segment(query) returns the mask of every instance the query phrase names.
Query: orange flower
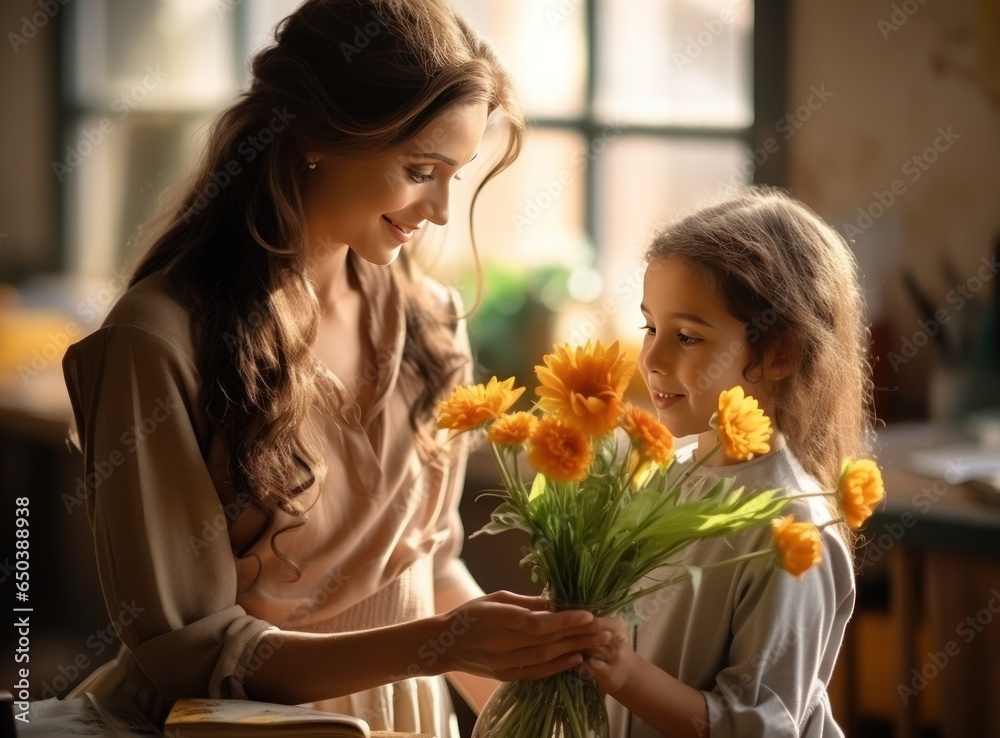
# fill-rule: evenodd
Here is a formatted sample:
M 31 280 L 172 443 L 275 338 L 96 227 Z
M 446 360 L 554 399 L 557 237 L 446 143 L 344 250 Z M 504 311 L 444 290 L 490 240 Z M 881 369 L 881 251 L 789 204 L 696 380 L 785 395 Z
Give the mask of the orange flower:
M 537 426 L 539 421 L 535 415 L 527 412 L 518 412 L 516 413 L 503 415 L 490 425 L 487 435 L 489 441 L 498 445 L 515 446 L 522 444 L 529 438 Z
M 494 375 L 487 385 L 465 385 L 457 387 L 448 398 L 438 403 L 440 415 L 437 427 L 451 429 L 455 435 L 477 428 L 485 423 L 498 417 L 509 409 L 525 390 L 525 388 L 513 388 L 514 379 L 510 378 L 501 383 Z
M 713 427 L 717 427 L 726 456 L 738 461 L 749 461 L 756 455 L 768 453 L 770 448 L 767 442 L 772 433 L 769 419 L 758 406 L 757 400 L 750 396 L 745 396 L 741 385 L 724 391 L 720 394 L 718 412 L 713 418 Z
M 563 414 L 588 435 L 603 435 L 612 431 L 617 425 L 621 407 L 621 398 L 637 366 L 635 362 L 625 358 L 617 341 L 606 348 L 599 340 L 593 347 L 589 341 L 585 347 L 572 347 L 568 344 L 554 346 L 554 353 L 543 356 L 544 366 L 536 365 L 535 370 L 541 386 L 536 390 L 541 399 L 537 405 L 547 412 Z
M 838 486 L 838 494 L 846 521 L 851 528 L 858 529 L 871 517 L 874 508 L 885 496 L 884 486 L 880 471 L 874 461 L 867 459 L 854 460 L 847 458 L 842 465 Z
M 590 439 L 583 431 L 559 415 L 547 415 L 540 419 L 536 428 L 530 439 L 530 447 L 527 459 L 535 468 L 547 477 L 555 481 L 580 481 L 587 475 L 592 459 L 592 449 Z
M 797 522 L 789 515 L 771 524 L 782 567 L 791 574 L 798 576 L 820 563 L 822 546 L 819 528 L 811 523 Z
M 626 404 L 621 419 L 621 425 L 631 439 L 633 444 L 643 457 L 650 459 L 658 464 L 666 464 L 673 455 L 674 447 L 674 439 L 666 427 L 662 425 L 654 415 L 630 404 Z

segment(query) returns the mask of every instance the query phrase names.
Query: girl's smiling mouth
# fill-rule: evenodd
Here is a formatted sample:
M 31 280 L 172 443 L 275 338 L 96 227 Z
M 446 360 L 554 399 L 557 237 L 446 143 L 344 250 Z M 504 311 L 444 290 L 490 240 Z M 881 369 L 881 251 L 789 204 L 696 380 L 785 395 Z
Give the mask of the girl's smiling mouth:
M 654 391 L 651 391 L 651 395 L 654 406 L 660 409 L 665 409 L 675 404 L 686 395 Z

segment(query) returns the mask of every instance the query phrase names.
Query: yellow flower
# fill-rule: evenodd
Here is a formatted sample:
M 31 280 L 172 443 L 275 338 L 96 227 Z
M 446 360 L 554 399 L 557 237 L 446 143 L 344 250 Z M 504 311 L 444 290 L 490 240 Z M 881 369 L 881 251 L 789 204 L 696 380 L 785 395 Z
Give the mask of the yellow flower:
M 854 460 L 847 457 L 842 466 L 838 486 L 838 494 L 846 521 L 851 528 L 858 529 L 869 519 L 875 506 L 885 497 L 884 486 L 880 471 L 874 461 L 867 459 Z
M 498 417 L 509 409 L 525 390 L 525 388 L 514 388 L 514 378 L 499 382 L 494 375 L 487 385 L 465 385 L 457 387 L 448 398 L 438 403 L 439 413 L 438 427 L 449 429 L 458 434 L 477 428 L 485 423 Z
M 771 524 L 782 567 L 790 573 L 797 576 L 802 574 L 821 561 L 821 538 L 819 529 L 811 523 L 797 522 L 789 515 Z
M 626 404 L 621 419 L 621 425 L 631 439 L 633 444 L 642 456 L 651 460 L 658 464 L 665 464 L 671 459 L 674 449 L 674 439 L 666 427 L 662 425 L 654 415 L 630 404 Z
M 726 455 L 737 461 L 749 461 L 756 455 L 767 453 L 770 449 L 768 441 L 772 433 L 769 419 L 758 406 L 757 400 L 750 396 L 745 396 L 741 385 L 724 391 L 720 394 L 718 412 L 713 419 L 713 426 L 718 428 L 720 438 Z
M 606 348 L 599 340 L 593 347 L 589 341 L 585 347 L 572 347 L 568 344 L 554 346 L 554 352 L 543 357 L 544 365 L 536 365 L 535 370 L 541 385 L 536 391 L 541 398 L 538 404 L 545 412 L 560 413 L 588 435 L 605 435 L 616 427 L 620 413 L 622 396 L 637 366 L 635 362 L 625 358 L 617 341 Z
M 487 439 L 491 442 L 498 445 L 515 446 L 522 444 L 529 438 L 537 426 L 538 418 L 533 414 L 526 412 L 519 412 L 500 416 L 491 424 L 487 434 Z
M 530 439 L 528 460 L 535 468 L 547 477 L 555 481 L 580 481 L 587 475 L 592 459 L 592 449 L 590 439 L 583 431 L 559 415 L 548 415 L 540 419 L 536 428 Z

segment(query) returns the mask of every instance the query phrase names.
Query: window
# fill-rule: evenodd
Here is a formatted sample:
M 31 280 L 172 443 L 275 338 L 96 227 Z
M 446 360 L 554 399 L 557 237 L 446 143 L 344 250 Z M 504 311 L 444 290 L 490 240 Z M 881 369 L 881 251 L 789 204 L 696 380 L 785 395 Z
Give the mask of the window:
M 135 242 L 137 228 L 155 214 L 159 196 L 169 196 L 169 187 L 179 182 L 192 166 L 198 135 L 213 114 L 233 96 L 240 84 L 233 23 L 216 3 L 182 0 L 137 3 L 126 0 L 91 0 L 66 7 L 69 16 L 61 117 L 64 122 L 62 156 L 53 166 L 64 193 L 66 212 L 66 260 L 69 270 L 83 276 L 100 277 L 118 273 Z
M 480 252 L 499 279 L 530 281 L 539 273 L 562 275 L 559 280 L 534 280 L 535 297 L 550 308 L 551 324 L 544 339 L 581 340 L 604 334 L 639 337 L 640 256 L 654 228 L 717 194 L 721 187 L 751 180 L 754 166 L 748 155 L 756 119 L 753 77 L 755 32 L 755 5 L 745 0 L 456 0 L 455 5 L 493 42 L 511 69 L 531 125 L 523 154 L 513 167 L 488 186 L 478 204 L 474 226 Z M 267 40 L 275 24 L 298 4 L 297 0 L 162 0 L 140 4 L 127 0 L 92 0 L 85 6 L 70 5 L 70 73 L 64 86 L 65 156 L 57 173 L 65 192 L 67 264 L 73 272 L 94 276 L 110 275 L 130 256 L 137 227 L 154 213 L 158 198 L 189 171 L 211 116 L 227 105 L 246 82 L 246 59 Z M 458 215 L 466 211 L 475 173 L 455 184 L 454 225 L 436 252 L 435 269 L 440 276 L 467 284 L 472 259 Z M 508 313 L 525 307 L 514 300 Z
M 662 223 L 717 195 L 721 188 L 750 181 L 753 173 L 747 153 L 754 123 L 753 57 L 754 3 L 743 0 L 523 0 L 500 3 L 484 0 L 456 0 L 456 5 L 495 44 L 510 68 L 531 126 L 523 155 L 482 197 L 476 215 L 476 235 L 485 259 L 515 271 L 554 265 L 568 269 L 567 300 L 560 306 L 551 338 L 576 342 L 599 336 L 631 336 L 638 347 L 642 272 L 640 258 L 651 233 Z

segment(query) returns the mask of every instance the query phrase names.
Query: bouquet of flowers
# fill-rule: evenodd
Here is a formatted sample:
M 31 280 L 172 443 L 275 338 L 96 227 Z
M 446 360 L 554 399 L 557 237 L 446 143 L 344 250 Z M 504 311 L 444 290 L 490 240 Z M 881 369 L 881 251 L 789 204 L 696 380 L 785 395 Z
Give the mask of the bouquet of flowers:
M 530 551 L 521 563 L 541 585 L 556 609 L 586 609 L 600 617 L 618 614 L 652 591 L 689 579 L 696 585 L 703 569 L 677 563 L 677 553 L 696 539 L 736 534 L 759 526 L 773 526 L 773 547 L 713 564 L 713 568 L 760 556 L 774 556 L 787 571 L 798 576 L 820 561 L 821 539 L 817 526 L 782 515 L 793 498 L 780 489 L 748 492 L 725 479 L 695 498 L 683 494 L 683 482 L 711 453 L 685 468 L 673 461 L 674 441 L 668 430 L 651 414 L 625 402 L 622 397 L 637 364 L 626 359 L 617 344 L 588 343 L 585 347 L 557 346 L 536 369 L 539 400 L 532 412 L 509 412 L 525 388 L 515 388 L 513 379 L 459 387 L 439 405 L 439 426 L 457 434 L 483 428 L 503 482 L 499 505 L 480 534 L 522 529 L 530 538 Z M 600 737 L 610 733 L 603 698 L 591 677 L 569 670 L 544 679 L 508 682 L 496 691 L 477 723 L 474 738 Z M 770 423 L 754 399 L 737 387 L 723 392 L 711 426 L 719 432 L 718 449 L 740 462 L 769 451 Z M 845 515 L 843 521 L 855 528 L 864 523 L 883 494 L 881 478 L 873 461 L 846 459 L 836 494 Z M 519 461 L 523 453 L 537 473 L 529 485 L 522 480 Z M 658 581 L 647 578 L 657 568 L 674 565 L 677 573 Z M 619 437 L 628 441 L 625 453 L 619 453 Z

